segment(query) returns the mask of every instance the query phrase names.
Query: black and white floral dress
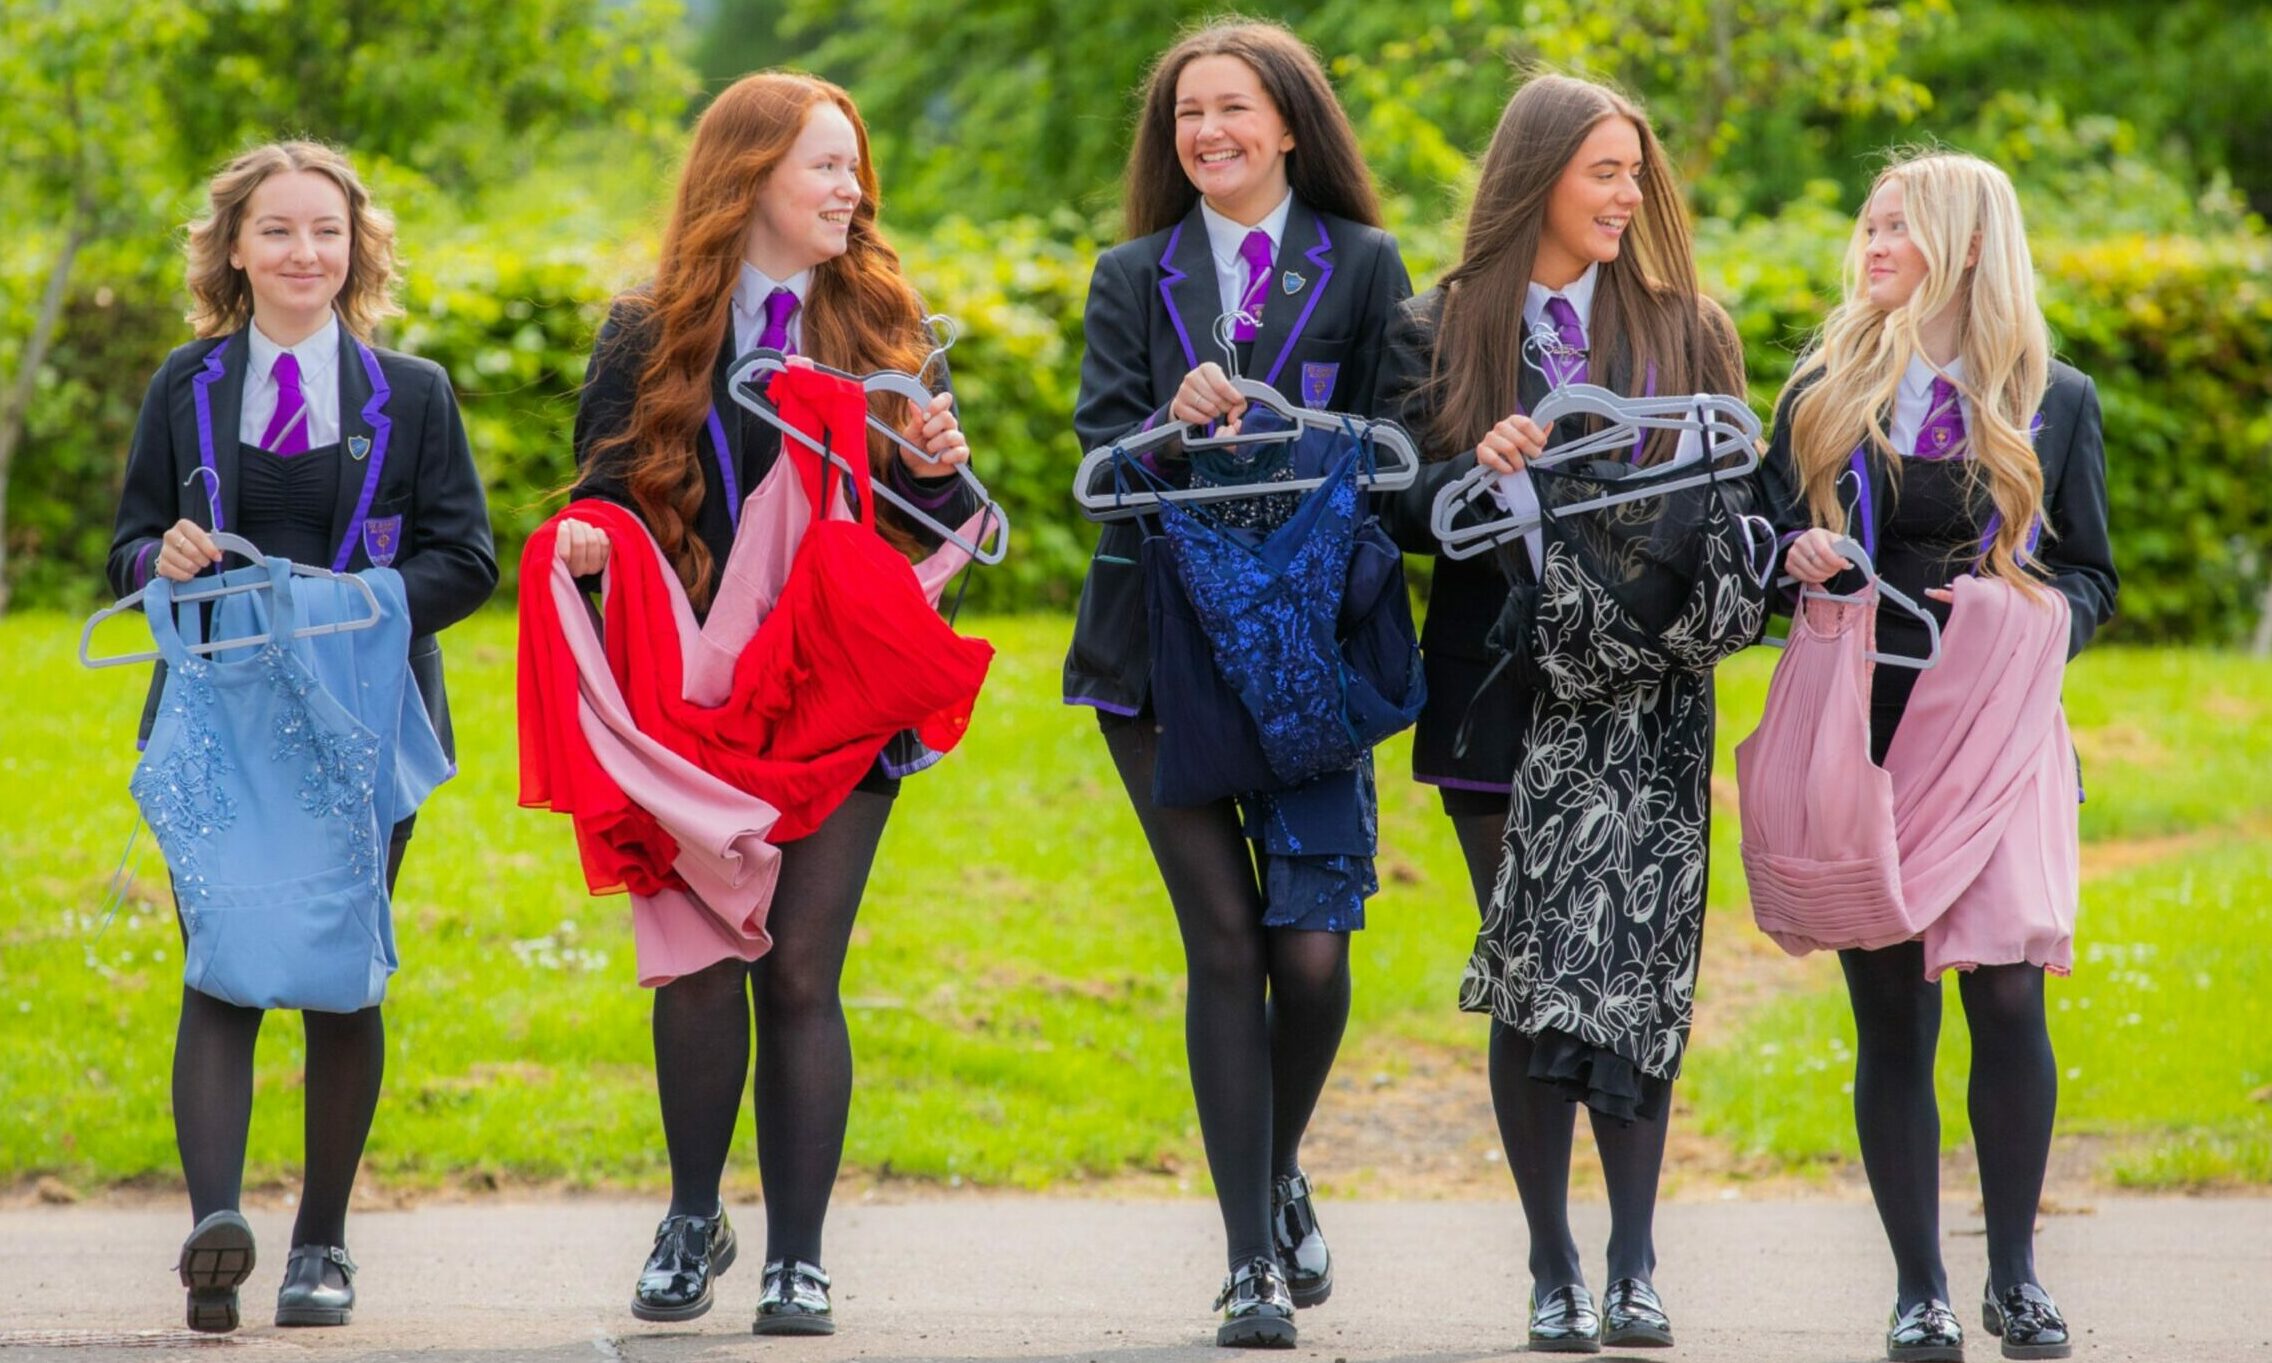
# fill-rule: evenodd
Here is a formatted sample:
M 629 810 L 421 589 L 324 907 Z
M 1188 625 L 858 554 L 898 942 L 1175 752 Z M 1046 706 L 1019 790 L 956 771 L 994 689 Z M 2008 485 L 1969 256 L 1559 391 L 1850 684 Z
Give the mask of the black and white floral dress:
M 1546 521 L 1538 582 L 1517 584 L 1492 638 L 1524 685 L 1515 703 L 1528 709 L 1497 883 L 1463 978 L 1459 1002 L 1535 1039 L 1530 1074 L 1621 1120 L 1655 1119 L 1679 1070 L 1691 1020 L 1708 879 L 1709 781 L 1714 739 L 1712 672 L 1717 663 L 1759 637 L 1765 604 L 1743 486 L 1720 484 Z M 1542 504 L 1549 509 L 1614 490 L 1619 469 L 1590 465 L 1580 472 L 1533 471 Z

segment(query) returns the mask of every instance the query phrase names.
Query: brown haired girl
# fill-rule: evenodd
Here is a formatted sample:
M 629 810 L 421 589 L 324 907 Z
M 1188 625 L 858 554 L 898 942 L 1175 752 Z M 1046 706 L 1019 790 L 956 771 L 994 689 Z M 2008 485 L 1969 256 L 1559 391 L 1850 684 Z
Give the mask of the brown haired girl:
M 581 472 L 574 496 L 607 498 L 636 512 L 672 564 L 698 612 L 707 614 L 733 540 L 740 491 L 756 488 L 781 451 L 779 431 L 732 402 L 725 384 L 735 357 L 761 345 L 853 372 L 920 369 L 928 343 L 919 302 L 877 226 L 878 187 L 864 127 L 848 94 L 804 75 L 763 72 L 735 82 L 702 114 L 686 159 L 653 284 L 616 301 L 591 358 L 574 436 Z M 766 1264 L 754 1328 L 758 1334 L 825 1334 L 835 1329 L 820 1246 L 851 1100 L 852 1055 L 838 984 L 856 913 L 902 770 L 913 765 L 896 743 L 849 798 L 812 835 L 781 845 L 779 877 L 767 924 L 774 945 L 760 960 L 727 959 L 658 987 L 652 1011 L 658 1087 L 672 1176 L 672 1199 L 633 1297 L 632 1312 L 645 1320 L 689 1320 L 710 1310 L 713 1278 L 733 1263 L 738 1245 L 718 1192 L 750 1066 L 752 1008 L 756 1026 L 756 1114 L 767 1229 Z M 957 524 L 977 509 L 974 498 L 945 471 L 968 456 L 947 392 L 921 410 L 891 413 L 909 439 L 939 457 L 937 466 L 872 435 L 873 469 Z M 595 527 L 568 518 L 556 538 L 560 555 L 579 576 L 603 567 L 609 543 Z M 886 524 L 909 545 L 913 532 Z
M 1214 357 L 1217 317 L 1246 313 L 1235 335 L 1242 372 L 1311 407 L 1366 414 L 1373 403 L 1388 316 L 1410 286 L 1393 238 L 1380 229 L 1377 202 L 1351 128 L 1313 52 L 1277 24 L 1229 22 L 1198 29 L 1162 56 L 1147 83 L 1126 178 L 1127 241 L 1099 257 L 1088 298 L 1081 388 L 1073 426 L 1088 449 L 1168 420 L 1237 422 L 1245 406 Z M 1332 1289 L 1331 1263 L 1299 1161 L 1300 1142 L 1335 1057 L 1349 1008 L 1348 931 L 1356 922 L 1307 917 L 1266 901 L 1256 861 L 1232 799 L 1193 808 L 1163 806 L 1152 797 L 1159 744 L 1148 695 L 1150 652 L 1134 522 L 1106 525 L 1089 571 L 1063 679 L 1066 703 L 1093 706 L 1176 911 L 1188 963 L 1187 1046 L 1201 1130 L 1224 1222 L 1231 1275 L 1222 1292 L 1221 1345 L 1292 1345 L 1292 1307 L 1322 1304 Z
M 291 142 L 261 146 L 235 159 L 210 181 L 208 214 L 191 227 L 187 246 L 196 340 L 173 351 L 151 382 L 133 438 L 107 571 L 121 595 L 147 585 L 154 574 L 182 582 L 221 563 L 211 533 L 223 529 L 248 538 L 270 555 L 341 571 L 390 566 L 402 576 L 411 624 L 409 667 L 446 751 L 452 744 L 437 633 L 484 602 L 498 576 L 483 492 L 448 378 L 437 365 L 369 344 L 373 325 L 395 313 L 393 229 L 340 153 L 315 143 Z M 252 1232 L 237 1210 L 252 1096 L 254 1046 L 264 1014 L 185 988 L 173 1070 L 175 1124 L 196 1225 L 179 1262 L 191 1329 L 226 1332 L 239 1324 L 237 1289 L 254 1267 Z M 343 1221 L 378 1097 L 385 1050 L 382 1014 L 376 1006 L 346 1014 L 306 1011 L 306 1170 L 275 1322 L 280 1325 L 346 1325 L 356 1298 Z M 390 893 L 414 820 L 394 827 L 386 872 Z M 147 739 L 164 676 L 161 662 L 141 726 Z
M 1438 562 L 1422 638 L 1429 694 L 1413 750 L 1416 780 L 1439 786 L 1485 920 L 1462 988 L 1461 1007 L 1491 1013 L 1489 1075 L 1503 1142 L 1530 1229 L 1531 1347 L 1567 1350 L 1671 1343 L 1670 1324 L 1654 1292 L 1652 1223 L 1670 1087 L 1685 1039 L 1703 920 L 1704 780 L 1710 755 L 1710 663 L 1677 671 L 1647 697 L 1553 701 L 1530 684 L 1491 679 L 1489 636 L 1514 594 L 1538 598 L 1546 554 Z M 1583 429 L 1575 420 L 1546 431 L 1526 415 L 1560 383 L 1585 381 L 1626 394 L 1742 393 L 1742 357 L 1726 315 L 1698 291 L 1684 202 L 1642 110 L 1608 88 L 1564 76 L 1538 75 L 1511 98 L 1486 153 L 1459 260 L 1439 285 L 1399 310 L 1382 409 L 1414 430 L 1437 463 L 1396 503 L 1391 526 L 1408 551 L 1434 552 L 1428 513 L 1437 489 L 1481 463 L 1503 475 Z M 1612 1205 L 1608 1290 L 1600 1311 L 1585 1287 L 1566 1209 L 1577 1101 L 1588 1104 Z M 1620 598 L 1683 596 L 1682 574 L 1663 566 L 1637 567 Z M 1605 737 L 1573 771 L 1562 740 Z M 1576 855 L 1538 827 L 1558 808 Z M 1617 706 L 1633 742 L 1608 737 Z M 1606 897 L 1612 923 L 1587 923 Z

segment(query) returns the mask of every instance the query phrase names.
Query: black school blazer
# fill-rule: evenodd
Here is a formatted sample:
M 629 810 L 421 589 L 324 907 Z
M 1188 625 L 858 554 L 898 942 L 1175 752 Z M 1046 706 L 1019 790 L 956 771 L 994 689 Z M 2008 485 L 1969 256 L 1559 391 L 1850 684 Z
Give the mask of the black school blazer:
M 389 565 L 402 576 L 413 634 L 408 663 L 445 751 L 455 756 L 437 632 L 478 609 L 495 587 L 498 571 L 484 490 L 447 374 L 431 361 L 360 343 L 342 327 L 338 373 L 342 468 L 329 538 L 344 551 L 340 572 Z M 110 587 L 121 596 L 147 585 L 164 532 L 183 517 L 213 530 L 206 480 L 195 472 L 209 461 L 218 478 L 223 530 L 236 524 L 242 402 L 250 345 L 243 332 L 198 340 L 173 350 L 149 384 L 133 438 L 107 566 Z M 157 668 L 140 727 L 147 738 L 164 678 L 163 662 Z
M 2070 608 L 2069 659 L 2080 653 L 2101 625 L 2112 619 L 2119 582 L 2110 547 L 2101 412 L 2093 380 L 2070 366 L 2053 360 L 2034 443 L 2043 474 L 2045 531 L 2034 556 L 2047 575 L 2047 584 L 2067 598 Z M 1790 414 L 1801 385 L 1787 392 L 1779 404 L 1769 450 L 1759 469 L 1761 510 L 1775 522 L 1781 548 L 1813 524 L 1800 487 L 1791 449 Z M 1867 502 L 1876 523 L 1872 528 L 1881 539 L 1893 496 L 1887 462 L 1882 457 L 1866 460 L 1870 476 Z M 1840 484 L 1847 523 L 1859 534 L 1860 491 L 1851 477 Z
M 1085 452 L 1168 420 L 1167 409 L 1185 376 L 1203 362 L 1223 360 L 1212 331 L 1222 305 L 1202 210 L 1197 204 L 1178 225 L 1106 251 L 1096 262 L 1084 315 L 1086 345 L 1073 427 Z M 1302 406 L 1369 416 L 1374 409 L 1386 328 L 1394 306 L 1411 293 L 1408 275 L 1390 233 L 1314 210 L 1297 198 L 1291 204 L 1248 373 Z M 1142 533 L 1135 521 L 1106 523 L 1086 576 L 1063 676 L 1063 699 L 1125 716 L 1140 712 L 1148 696 L 1149 646 L 1137 559 Z
M 640 376 L 653 347 L 653 319 L 619 299 L 598 336 L 589 361 L 574 428 L 574 448 L 580 475 L 571 497 L 601 497 L 642 515 L 626 480 L 633 454 L 625 445 L 598 450 L 598 443 L 628 427 Z M 732 400 L 728 383 L 736 357 L 730 328 L 713 365 L 711 386 L 716 425 L 707 422 L 697 441 L 697 458 L 706 489 L 693 526 L 712 554 L 710 597 L 714 599 L 735 534 L 716 435 L 723 432 L 727 449 L 722 453 L 735 470 L 735 493 L 746 499 L 778 458 L 783 437 L 777 428 Z M 977 495 L 954 474 L 933 478 L 910 476 L 895 457 L 886 473 L 895 487 L 948 525 L 959 525 L 980 509 Z M 878 514 L 899 519 L 898 509 L 878 500 Z M 952 391 L 941 360 L 941 388 Z M 905 525 L 922 540 L 932 540 L 917 526 Z

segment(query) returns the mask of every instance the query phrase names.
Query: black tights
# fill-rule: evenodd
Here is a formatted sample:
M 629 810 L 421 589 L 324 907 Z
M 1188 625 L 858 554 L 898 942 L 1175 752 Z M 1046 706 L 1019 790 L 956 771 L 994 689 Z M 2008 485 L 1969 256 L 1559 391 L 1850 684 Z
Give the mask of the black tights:
M 821 1262 L 823 1226 L 842 1154 L 852 1089 L 853 1053 L 838 986 L 854 922 L 893 799 L 887 794 L 855 790 L 815 833 L 781 846 L 779 874 L 767 924 L 773 946 L 754 964 L 730 959 L 672 981 L 654 991 L 653 1026 L 658 1092 L 671 1169 L 673 1214 L 708 1216 L 720 1207 L 720 1185 L 750 1071 L 753 1006 L 756 1036 L 755 1111 L 759 1169 L 767 1220 L 767 1259 Z
M 1330 1072 L 1347 1020 L 1351 993 L 1347 933 L 1264 928 L 1262 898 L 1254 857 L 1230 800 L 1193 808 L 1160 806 L 1152 797 L 1158 738 L 1151 722 L 1105 722 L 1105 739 L 1162 874 L 1177 919 L 1187 960 L 1186 1044 L 1197 1113 L 1224 1224 L 1230 1265 L 1273 1252 L 1270 1218 L 1270 1177 L 1291 1175 L 1298 1169 L 1300 1144 Z
M 1529 1267 L 1536 1293 L 1583 1281 L 1579 1253 L 1568 1220 L 1568 1194 L 1577 1107 L 1557 1087 L 1529 1078 L 1533 1044 L 1522 1032 L 1495 1021 L 1490 1032 L 1488 1074 L 1502 1142 L 1522 1205 L 1530 1238 Z M 1625 1122 L 1588 1110 L 1612 1213 L 1606 1265 L 1610 1282 L 1629 1277 L 1649 1281 L 1654 1270 L 1653 1219 L 1669 1118 L 1668 1112 L 1652 1121 Z M 1481 913 L 1488 904 L 1504 849 L 1506 814 L 1503 807 L 1496 813 L 1454 813 L 1452 819 Z
M 1858 1037 L 1853 1106 L 1865 1169 L 1896 1262 L 1898 1304 L 1903 1310 L 1927 1298 L 1950 1299 L 1939 1247 L 1939 1118 L 1934 1086 L 1934 1063 L 1942 1009 L 1941 986 L 1924 978 L 1923 945 L 1913 941 L 1874 951 L 1841 951 Z M 1985 966 L 1959 975 L 1959 990 L 1973 1044 L 1967 1103 L 1980 1169 L 1990 1275 L 1996 1290 L 2035 1281 L 2033 1233 L 2051 1142 L 2058 1078 L 2045 1016 L 2043 971 L 2034 965 Z
M 172 1076 L 172 1096 L 178 1147 L 195 1220 L 240 1205 L 253 1087 L 255 1047 L 265 1012 L 228 1003 L 184 987 Z M 306 1046 L 304 1097 L 304 1173 L 291 1245 L 345 1245 L 345 1221 L 356 1173 L 376 1108 L 384 1066 L 385 1044 L 381 1007 L 375 1006 L 349 1014 L 303 1011 Z M 407 824 L 390 840 L 387 881 L 391 894 L 408 840 Z

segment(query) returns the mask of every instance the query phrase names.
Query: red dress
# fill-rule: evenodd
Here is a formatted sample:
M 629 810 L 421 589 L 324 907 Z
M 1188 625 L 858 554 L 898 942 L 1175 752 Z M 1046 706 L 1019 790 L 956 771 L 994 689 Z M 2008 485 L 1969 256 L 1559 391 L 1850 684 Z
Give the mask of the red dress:
M 857 384 L 806 368 L 792 368 L 775 379 L 770 394 L 786 420 L 837 451 L 856 472 L 840 495 L 826 496 L 821 459 L 792 439 L 783 439 L 780 458 L 796 481 L 772 491 L 800 496 L 817 512 L 797 543 L 780 591 L 735 660 L 730 690 L 715 706 L 687 699 L 685 631 L 693 626 L 679 586 L 638 517 L 611 502 L 573 502 L 530 537 L 522 563 L 520 669 L 521 804 L 570 814 L 576 822 L 588 886 L 596 893 L 685 888 L 670 867 L 678 848 L 652 815 L 631 802 L 595 759 L 578 723 L 575 669 L 548 585 L 559 521 L 572 517 L 596 526 L 611 540 L 603 619 L 607 662 L 641 732 L 703 769 L 780 811 L 768 841 L 789 842 L 817 829 L 868 772 L 893 734 L 911 727 L 932 750 L 949 751 L 963 735 L 994 651 L 985 641 L 958 636 L 940 616 L 915 567 L 874 531 L 867 479 L 866 396 Z M 711 613 L 765 607 L 723 589 Z M 761 530 L 768 517 L 744 515 L 744 533 Z

